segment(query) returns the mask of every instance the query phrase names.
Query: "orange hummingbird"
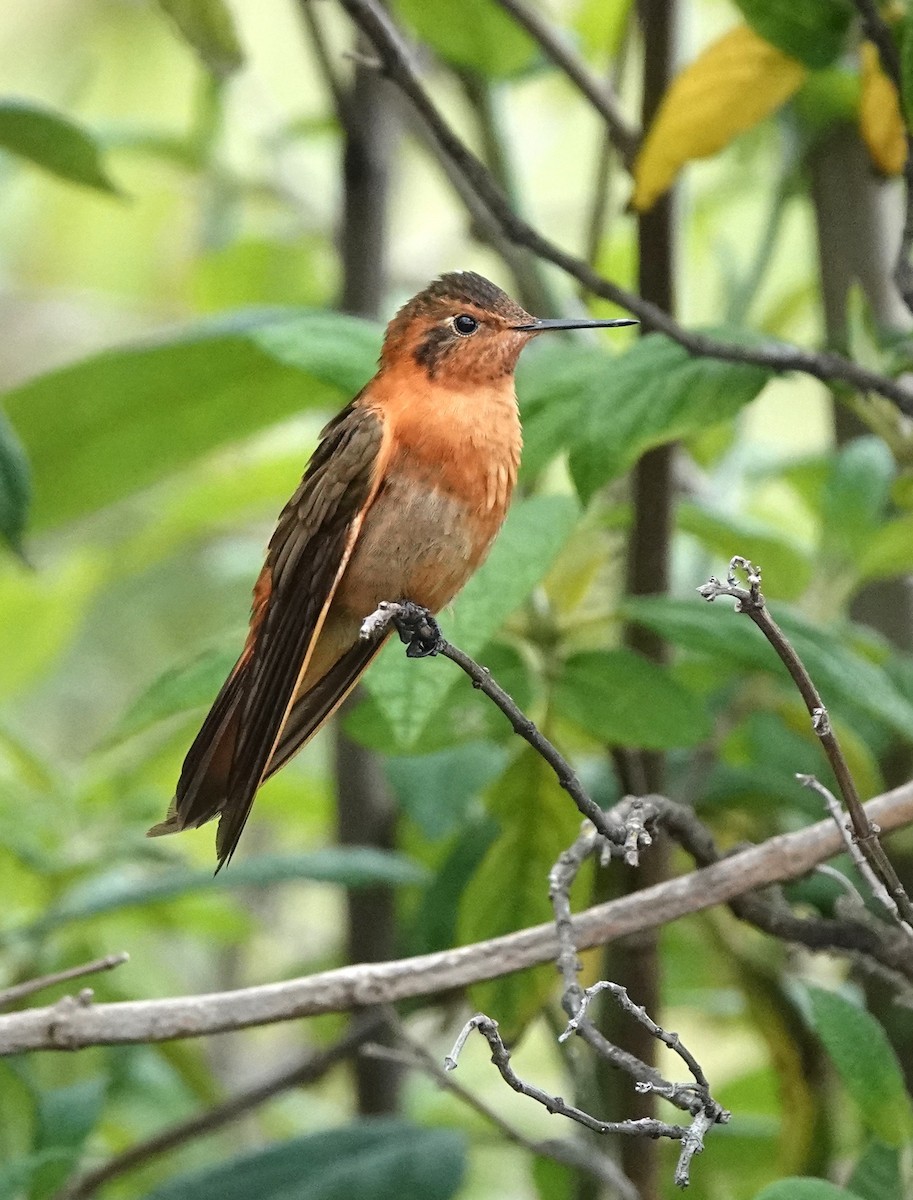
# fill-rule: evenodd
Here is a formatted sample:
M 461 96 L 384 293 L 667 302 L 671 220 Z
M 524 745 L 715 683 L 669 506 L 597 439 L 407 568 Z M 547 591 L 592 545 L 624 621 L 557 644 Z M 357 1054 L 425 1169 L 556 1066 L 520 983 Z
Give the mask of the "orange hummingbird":
M 387 637 L 361 638 L 361 622 L 384 601 L 408 601 L 434 614 L 450 602 L 485 558 L 506 516 L 519 465 L 522 438 L 513 376 L 519 354 L 531 339 L 544 331 L 629 325 L 633 320 L 536 320 L 495 285 L 472 271 L 442 275 L 400 309 L 387 328 L 377 373 L 348 406 L 326 426 L 300 484 L 280 516 L 254 590 L 249 632 L 243 649 L 186 756 L 175 796 L 165 820 L 148 831 L 153 836 L 199 826 L 219 815 L 216 845 L 219 868 L 233 855 L 260 785 L 299 751 L 344 701 Z

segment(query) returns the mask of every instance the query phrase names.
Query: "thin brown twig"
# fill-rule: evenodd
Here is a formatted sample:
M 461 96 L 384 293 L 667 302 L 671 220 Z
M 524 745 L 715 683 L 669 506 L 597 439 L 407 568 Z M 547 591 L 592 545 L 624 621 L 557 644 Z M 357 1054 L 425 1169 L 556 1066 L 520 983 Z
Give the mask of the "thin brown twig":
M 58 984 L 111 970 L 129 961 L 129 953 L 120 952 L 16 984 L 0 990 L 0 1008 L 4 1008 L 36 993 Z
M 561 787 L 570 795 L 578 809 L 608 841 L 624 847 L 629 834 L 623 825 L 609 823 L 604 811 L 589 796 L 569 763 L 496 682 L 489 671 L 443 638 L 437 625 L 429 612 L 409 602 L 384 602 L 362 622 L 361 637 L 365 640 L 378 637 L 394 622 L 399 628 L 404 641 L 411 641 L 410 650 L 415 657 L 441 655 L 456 663 L 471 679 L 474 687 L 492 700 L 510 722 L 512 727 L 551 767 Z
M 852 832 L 852 827 L 847 824 L 844 812 L 835 796 L 813 775 L 800 774 L 796 776 L 801 783 L 821 796 L 827 809 L 844 839 L 849 854 L 854 864 L 874 896 L 908 935 L 913 938 L 913 928 L 902 917 L 896 902 L 889 892 L 883 881 L 875 872 L 860 848 L 859 842 Z
M 759 628 L 785 665 L 807 708 L 812 720 L 812 726 L 824 750 L 835 776 L 850 817 L 857 842 L 894 900 L 904 921 L 913 924 L 913 905 L 877 836 L 878 830 L 869 821 L 838 739 L 832 727 L 822 698 L 799 656 L 770 614 L 760 590 L 761 580 L 760 570 L 744 557 L 736 555 L 731 561 L 725 585 L 713 577 L 697 591 L 710 602 L 723 594 L 737 599 L 737 611 L 746 614 Z M 748 589 L 739 585 L 735 573 L 738 568 L 747 574 Z
M 611 1133 L 632 1136 L 665 1137 L 675 1140 L 684 1139 L 688 1128 L 650 1119 L 615 1122 L 603 1122 L 559 1097 L 551 1095 L 535 1085 L 528 1084 L 518 1077 L 510 1064 L 510 1054 L 499 1034 L 497 1021 L 479 1012 L 471 1018 L 462 1029 L 450 1054 L 445 1060 L 445 1069 L 456 1069 L 460 1054 L 470 1034 L 476 1029 L 485 1039 L 491 1048 L 493 1061 L 505 1081 L 515 1091 L 537 1101 L 550 1113 L 564 1116 L 599 1134 Z
M 440 156 L 458 170 L 491 214 L 506 237 L 559 267 L 594 295 L 611 301 L 633 312 L 647 327 L 665 334 L 693 355 L 758 366 L 774 372 L 799 371 L 827 383 L 844 383 L 863 392 L 873 391 L 886 397 L 908 414 L 913 416 L 913 390 L 905 381 L 890 379 L 836 353 L 804 349 L 791 344 L 775 343 L 762 346 L 731 343 L 684 328 L 657 306 L 607 280 L 585 262 L 557 246 L 519 217 L 482 163 L 457 136 L 423 86 L 413 66 L 400 33 L 375 0 L 340 0 L 341 5 L 375 48 L 383 73 L 402 91 L 425 122 L 434 139 Z
M 441 1067 L 437 1059 L 421 1041 L 411 1035 L 395 1012 L 390 1017 L 397 1038 L 405 1049 L 399 1053 L 398 1062 L 421 1071 L 437 1082 L 440 1087 L 454 1095 L 496 1128 L 505 1138 L 534 1154 L 552 1159 L 576 1170 L 582 1171 L 613 1188 L 620 1200 L 638 1200 L 638 1193 L 613 1160 L 589 1146 L 562 1139 L 534 1140 L 505 1120 L 502 1115 L 473 1092 L 461 1085 L 450 1072 Z M 385 1046 L 366 1045 L 361 1053 L 387 1057 L 398 1052 Z
M 585 62 L 562 36 L 534 9 L 523 0 L 495 0 L 529 35 L 550 61 L 561 70 L 576 88 L 581 92 L 604 121 L 608 132 L 626 167 L 631 168 L 640 143 L 642 133 L 625 115 L 618 98 L 607 82 L 596 77 Z
M 55 1196 L 53 1200 L 87 1200 L 106 1184 L 189 1142 L 216 1132 L 286 1091 L 316 1083 L 334 1067 L 357 1051 L 383 1024 L 382 1015 L 375 1011 L 354 1022 L 339 1039 L 328 1048 L 311 1053 L 303 1061 L 263 1082 L 240 1091 L 226 1100 L 199 1114 L 171 1125 L 149 1138 L 135 1144 L 109 1160 L 69 1181 Z

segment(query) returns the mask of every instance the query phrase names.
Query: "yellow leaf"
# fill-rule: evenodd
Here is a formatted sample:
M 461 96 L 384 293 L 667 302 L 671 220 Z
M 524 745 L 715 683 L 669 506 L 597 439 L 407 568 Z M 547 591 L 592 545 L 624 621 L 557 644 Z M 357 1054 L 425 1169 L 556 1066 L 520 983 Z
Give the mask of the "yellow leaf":
M 899 175 L 903 170 L 907 155 L 906 131 L 901 113 L 897 90 L 893 82 L 882 70 L 877 49 L 873 43 L 866 41 L 861 45 L 861 61 L 860 132 L 875 167 L 884 175 Z
M 638 211 L 647 211 L 670 185 L 680 169 L 687 161 L 713 155 L 744 131 L 759 123 L 798 90 L 808 73 L 804 66 L 757 35 L 748 25 L 739 25 L 708 47 L 673 80 L 661 104 L 634 165 L 635 186 L 631 204 Z

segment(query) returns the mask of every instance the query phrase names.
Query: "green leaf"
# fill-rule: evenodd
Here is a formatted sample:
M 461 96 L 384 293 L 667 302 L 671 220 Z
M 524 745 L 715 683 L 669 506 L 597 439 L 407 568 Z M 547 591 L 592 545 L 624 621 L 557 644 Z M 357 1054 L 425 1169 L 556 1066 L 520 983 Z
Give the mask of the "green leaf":
M 21 554 L 27 513 L 31 495 L 30 473 L 26 455 L 15 433 L 1 412 L 0 414 L 0 535 L 16 553 Z
M 876 1137 L 870 1141 L 854 1168 L 848 1183 L 849 1187 L 863 1200 L 905 1200 L 901 1169 L 900 1154 L 897 1148 L 888 1146 Z
M 402 21 L 444 61 L 458 67 L 467 68 L 495 78 L 509 77 L 517 74 L 536 62 L 539 56 L 538 48 L 526 32 L 501 9 L 494 0 L 462 0 L 457 17 L 450 0 L 396 0 L 395 9 Z
M 100 1118 L 105 1102 L 107 1087 L 106 1079 L 95 1077 L 41 1092 L 38 1097 L 37 1124 L 34 1149 L 38 1156 L 47 1155 L 47 1159 L 36 1170 L 32 1180 L 32 1195 L 51 1196 L 64 1183 L 76 1158 Z
M 848 623 L 824 630 L 795 612 L 777 607 L 773 615 L 804 663 L 827 705 L 848 705 L 877 719 L 908 742 L 913 735 L 913 706 L 899 690 L 886 670 L 855 647 L 868 644 L 856 627 Z M 699 602 L 666 598 L 634 598 L 626 600 L 620 609 L 623 616 L 653 630 L 675 645 L 719 660 L 727 679 L 733 668 L 765 671 L 786 682 L 785 668 L 760 631 L 746 616 L 734 613 L 725 601 L 703 606 Z
M 466 823 L 468 805 L 496 775 L 500 775 L 506 766 L 507 752 L 505 748 L 487 743 L 475 742 L 429 754 L 404 757 L 388 757 L 383 765 L 401 807 L 418 825 L 426 839 L 436 840 L 454 833 Z
M 907 514 L 886 523 L 872 533 L 856 560 L 857 575 L 860 581 L 886 579 L 909 573 L 913 568 L 913 514 Z
M 76 123 L 46 107 L 29 101 L 3 98 L 0 102 L 0 148 L 27 160 L 62 179 L 117 195 L 118 190 L 105 171 L 98 146 L 89 133 Z
M 795 1177 L 781 1180 L 765 1188 L 756 1196 L 754 1200 L 861 1200 L 856 1194 L 822 1179 Z
M 676 516 L 677 524 L 682 531 L 692 535 L 716 555 L 723 558 L 731 556 L 733 546 L 741 547 L 741 551 L 754 562 L 763 564 L 767 594 L 773 598 L 796 599 L 803 594 L 811 581 L 812 564 L 810 555 L 788 538 L 767 526 L 749 518 L 714 512 L 693 503 L 686 502 L 679 505 Z
M 243 65 L 243 55 L 231 13 L 222 0 L 159 0 L 159 4 L 207 68 L 216 76 L 225 77 Z
M 410 954 L 421 954 L 447 950 L 457 943 L 457 923 L 459 904 L 470 879 L 474 876 L 486 854 L 499 835 L 498 823 L 491 817 L 484 816 L 480 818 L 464 820 L 460 836 L 436 871 L 429 887 L 424 891 L 413 922 L 407 933 L 405 944 Z
M 427 877 L 425 869 L 404 855 L 367 846 L 331 847 L 302 854 L 268 854 L 234 863 L 231 868 L 215 876 L 209 870 L 181 869 L 153 873 L 119 868 L 89 877 L 65 891 L 53 908 L 25 931 L 30 935 L 56 928 L 61 925 L 134 906 L 169 901 L 192 894 L 213 894 L 241 887 L 270 888 L 282 883 L 304 880 L 350 887 L 397 886 L 424 883 Z
M 268 310 L 236 314 L 210 321 L 154 343 L 111 350 L 35 379 L 7 394 L 4 403 L 31 459 L 35 494 L 33 524 L 41 529 L 93 511 L 153 483 L 213 449 L 249 435 L 303 409 L 342 404 L 371 375 L 379 341 L 378 327 L 354 318 L 334 313 Z
M 822 555 L 831 563 L 854 563 L 867 549 L 880 526 L 895 472 L 894 459 L 883 440 L 873 437 L 853 439 L 836 457 L 826 481 L 822 501 Z
M 243 640 L 240 636 L 231 650 L 210 649 L 187 662 L 169 668 L 131 705 L 104 742 L 107 746 L 144 732 L 159 721 L 211 704 L 238 657 Z
M 489 808 L 502 829 L 461 897 L 458 925 L 460 942 L 467 943 L 488 939 L 549 920 L 553 915 L 548 896 L 548 874 L 561 852 L 572 843 L 579 829 L 580 815 L 570 798 L 561 790 L 550 768 L 534 750 L 525 747 L 489 791 Z M 547 965 L 475 985 L 471 990 L 472 1004 L 499 1022 L 507 1042 L 514 1041 L 529 1022 L 536 1016 L 556 985 L 554 964 Z
M 403 747 L 386 710 L 375 698 L 368 687 L 361 702 L 345 721 L 346 729 L 355 740 L 386 755 L 399 752 L 424 755 L 483 741 L 503 743 L 514 737 L 508 721 L 492 703 L 479 703 L 479 694 L 467 684 L 467 678 L 458 670 L 451 673 L 452 679 L 438 704 L 438 716 L 446 710 L 446 720 L 428 718 L 423 725 L 419 745 Z M 485 646 L 476 656 L 524 711 L 533 703 L 534 692 L 528 664 L 516 648 L 502 641 L 494 641 Z M 366 682 L 371 683 L 372 671 Z
M 577 514 L 576 504 L 565 496 L 542 496 L 515 503 L 489 557 L 441 619 L 444 637 L 474 658 L 544 576 L 569 535 Z M 407 659 L 399 640 L 391 640 L 366 678 L 366 686 L 384 712 L 396 741 L 395 752 L 408 752 L 420 744 L 423 730 L 436 719 L 437 711 L 454 682 L 455 665 L 441 658 L 418 661 Z
M 899 1148 L 913 1136 L 913 1112 L 899 1063 L 882 1027 L 870 1013 L 854 1004 L 838 993 L 808 986 L 807 992 L 811 1007 L 812 1024 L 825 1046 L 849 1094 L 856 1104 L 862 1121 L 885 1144 Z
M 843 48 L 854 9 L 849 0 L 734 0 L 744 17 L 760 36 L 812 69 L 826 68 L 836 59 Z
M 570 470 L 581 497 L 586 501 L 599 488 L 628 469 L 646 449 L 689 435 L 732 417 L 761 391 L 771 374 L 760 367 L 694 357 L 677 344 L 660 335 L 648 335 L 613 360 L 606 357 L 599 367 L 593 358 L 585 375 L 582 366 L 568 385 L 578 384 L 572 398 L 565 392 L 548 402 L 558 404 L 564 399 L 573 413 L 567 420 L 570 433 Z
M 661 750 L 695 745 L 709 737 L 712 727 L 709 717 L 698 697 L 676 681 L 668 670 L 651 662 L 629 649 L 580 653 L 567 660 L 554 691 L 553 702 L 556 713 L 571 719 L 605 744 Z
M 465 1169 L 465 1139 L 453 1130 L 423 1128 L 397 1119 L 375 1119 L 286 1141 L 257 1152 L 237 1157 L 212 1168 L 179 1177 L 145 1195 L 145 1200 L 247 1200 L 256 1195 L 257 1200 L 448 1200 L 459 1188 Z
M 12 562 L 0 575 L 0 697 L 4 698 L 26 688 L 54 664 L 77 631 L 100 580 L 100 565 L 85 556 L 73 555 L 61 565 L 39 571 L 29 571 Z

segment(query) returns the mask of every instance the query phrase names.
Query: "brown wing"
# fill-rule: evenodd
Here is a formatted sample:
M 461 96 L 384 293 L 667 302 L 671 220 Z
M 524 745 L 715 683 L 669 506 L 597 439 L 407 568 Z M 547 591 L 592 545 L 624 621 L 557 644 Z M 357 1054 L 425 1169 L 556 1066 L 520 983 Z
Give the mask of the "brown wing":
M 165 821 L 149 832 L 157 834 L 200 825 L 221 813 L 216 847 L 220 866 L 231 857 L 291 711 L 294 699 L 339 580 L 351 553 L 366 511 L 379 485 L 385 454 L 384 425 L 379 415 L 356 400 L 326 428 L 299 487 L 280 516 L 255 592 L 251 626 L 245 648 L 186 757 L 173 804 Z

